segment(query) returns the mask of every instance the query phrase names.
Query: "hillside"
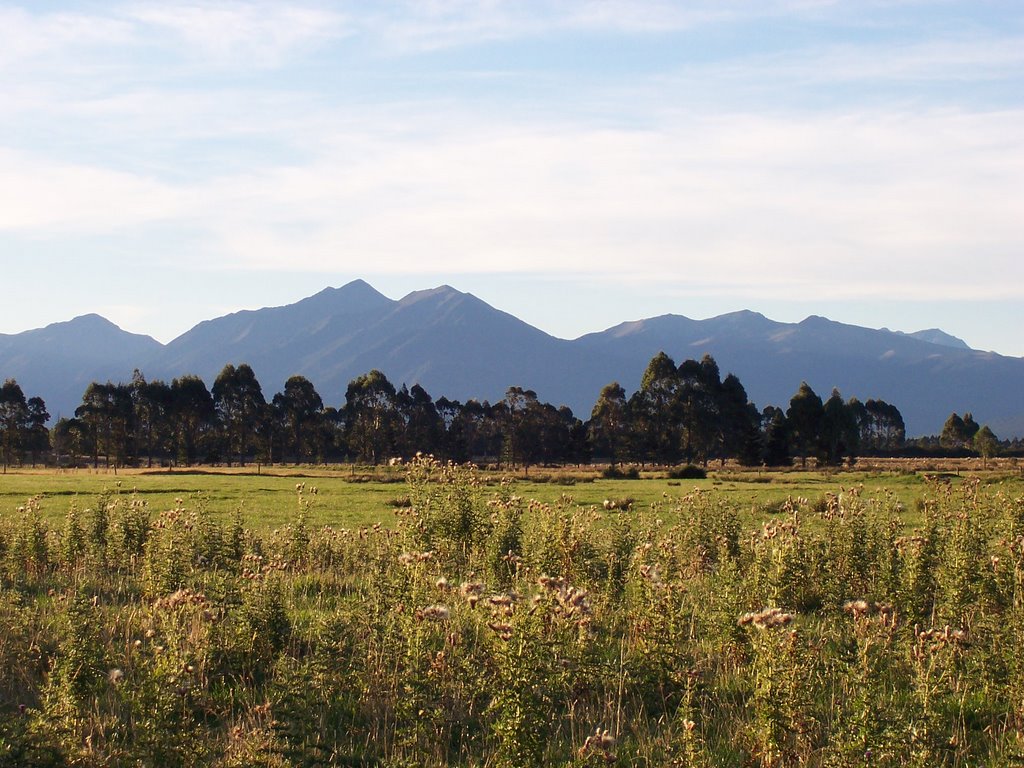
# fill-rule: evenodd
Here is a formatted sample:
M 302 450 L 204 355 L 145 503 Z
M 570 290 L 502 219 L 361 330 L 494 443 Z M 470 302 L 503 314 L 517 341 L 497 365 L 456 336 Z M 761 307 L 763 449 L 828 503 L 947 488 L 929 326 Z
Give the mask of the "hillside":
M 53 416 L 72 414 L 90 380 L 127 380 L 137 367 L 149 378 L 169 379 L 189 372 L 201 375 L 209 386 L 225 363 L 250 363 L 269 398 L 294 373 L 311 379 L 327 404 L 342 405 L 349 380 L 376 367 L 398 385 L 419 383 L 435 397 L 499 400 L 510 385 L 534 389 L 542 400 L 568 405 L 586 419 L 602 386 L 616 379 L 631 392 L 650 358 L 662 349 L 677 361 L 713 354 L 722 370 L 739 376 L 756 405 L 785 405 L 804 379 L 824 397 L 836 386 L 846 397 L 881 398 L 900 407 L 910 435 L 937 433 L 950 412 L 972 411 L 979 422 L 987 423 L 1001 436 L 1024 435 L 1024 360 L 971 349 L 961 340 L 935 328 L 912 334 L 847 325 L 813 315 L 799 323 L 779 323 L 754 312 L 740 311 L 699 321 L 676 314 L 631 321 L 572 340 L 558 339 L 449 285 L 412 293 L 399 300 L 389 299 L 361 280 L 336 288 L 329 288 L 291 305 L 239 312 L 202 322 L 165 346 L 147 336 L 127 333 L 95 314 L 14 335 L 0 335 L 0 378 L 15 377 L 27 393 L 43 396 Z

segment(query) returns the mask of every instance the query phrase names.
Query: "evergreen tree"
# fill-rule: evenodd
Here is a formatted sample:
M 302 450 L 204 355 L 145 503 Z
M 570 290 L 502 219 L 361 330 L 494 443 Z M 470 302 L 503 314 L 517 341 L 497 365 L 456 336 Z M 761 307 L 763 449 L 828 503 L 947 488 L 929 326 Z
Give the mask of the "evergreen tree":
M 805 467 L 808 456 L 817 456 L 821 445 L 822 423 L 824 412 L 822 400 L 804 380 L 790 402 L 790 406 L 786 413 L 793 453 L 801 459 L 801 465 Z
M 791 464 L 789 424 L 786 415 L 781 409 L 774 406 L 766 406 L 761 415 L 761 427 L 764 464 L 768 466 L 787 466 Z
M 203 443 L 214 427 L 216 420 L 216 409 L 210 392 L 201 378 L 192 374 L 171 380 L 170 409 L 171 419 L 175 427 L 175 434 L 178 456 L 187 466 L 191 466 L 196 460 Z
M 276 414 L 290 436 L 294 459 L 297 464 L 305 457 L 315 456 L 319 429 L 319 422 L 323 412 L 323 403 L 313 384 L 304 376 L 294 375 L 287 380 L 282 392 L 274 395 L 273 403 Z
M 607 458 L 612 468 L 618 462 L 628 435 L 629 425 L 626 395 L 624 390 L 618 382 L 612 382 L 602 389 L 592 411 L 588 428 L 591 445 L 599 457 Z
M 260 415 L 264 412 L 266 402 L 260 385 L 252 368 L 245 362 L 236 367 L 231 364 L 225 366 L 215 380 L 211 394 L 217 416 L 224 430 L 228 462 L 230 466 L 232 455 L 236 456 L 240 466 L 243 466 L 254 440 Z
M 14 379 L 7 379 L 0 388 L 0 454 L 2 452 L 3 470 L 6 474 L 8 465 L 20 463 L 21 450 L 26 432 L 30 424 L 30 416 L 27 401 L 21 388 Z
M 345 410 L 346 440 L 350 453 L 358 459 L 376 464 L 388 456 L 396 454 L 400 435 L 400 416 L 397 405 L 395 388 L 382 372 L 376 369 L 353 380 L 347 387 Z

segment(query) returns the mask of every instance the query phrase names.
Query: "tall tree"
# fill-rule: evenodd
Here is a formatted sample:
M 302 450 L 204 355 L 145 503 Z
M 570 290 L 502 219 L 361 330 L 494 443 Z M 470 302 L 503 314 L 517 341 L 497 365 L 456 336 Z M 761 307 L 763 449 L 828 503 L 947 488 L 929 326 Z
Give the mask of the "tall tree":
M 864 405 L 864 414 L 860 419 L 861 445 L 863 449 L 878 452 L 892 452 L 902 448 L 905 440 L 905 425 L 900 411 L 893 405 L 881 400 L 869 399 Z
M 789 424 L 786 415 L 780 408 L 773 406 L 766 406 L 761 415 L 761 427 L 763 451 L 763 461 L 768 466 L 787 466 L 792 463 L 790 444 Z
M 718 427 L 719 455 L 723 459 L 730 456 L 735 457 L 745 466 L 753 466 L 761 462 L 760 417 L 755 405 L 749 401 L 746 391 L 738 377 L 731 373 L 725 377 L 719 389 L 718 400 L 719 428 Z
M 988 459 L 995 455 L 998 449 L 998 439 L 989 427 L 986 425 L 979 428 L 972 438 L 973 448 L 980 454 L 983 459 L 984 465 L 987 469 Z
M 407 454 L 411 455 L 418 452 L 435 455 L 442 452 L 444 445 L 444 423 L 433 400 L 423 387 L 415 383 L 411 389 L 403 388 L 398 397 L 398 405 L 404 424 L 404 440 Z
M 649 363 L 642 377 L 640 389 L 629 399 L 630 416 L 638 437 L 635 448 L 642 454 L 643 460 L 651 460 L 666 463 L 673 463 L 677 460 L 680 449 L 680 433 L 677 395 L 679 376 L 674 362 L 665 352 L 659 352 Z
M 315 456 L 315 451 L 320 418 L 323 412 L 323 402 L 311 381 L 301 375 L 294 375 L 286 381 L 283 392 L 276 394 L 273 399 L 273 403 L 289 433 L 296 463 L 300 462 L 303 457 Z
M 376 464 L 389 455 L 395 453 L 399 437 L 400 417 L 397 407 L 395 387 L 381 371 L 375 369 L 350 382 L 346 391 L 345 420 L 349 450 L 358 459 Z
M 859 427 L 856 416 L 856 406 L 845 403 L 838 389 L 834 388 L 829 399 L 823 404 L 820 435 L 820 447 L 825 461 L 829 464 L 840 464 L 845 456 L 856 457 L 859 439 Z
M 215 424 L 216 412 L 211 394 L 202 379 L 194 375 L 187 375 L 171 380 L 171 415 L 174 426 L 179 459 L 189 466 L 195 463 L 203 440 Z
M 940 437 L 940 445 L 945 448 L 952 449 L 961 449 L 966 447 L 971 437 L 964 419 L 954 412 L 949 416 L 944 424 Z
M 685 459 L 690 462 L 698 461 L 705 465 L 716 446 L 721 426 L 720 402 L 719 397 L 721 385 L 719 369 L 714 359 L 708 354 L 701 361 L 687 360 L 680 364 L 677 374 L 676 408 L 669 413 L 678 414 L 680 422 L 681 447 Z
M 55 454 L 55 461 L 58 466 L 63 466 L 65 461 L 72 466 L 78 466 L 80 457 L 89 451 L 88 444 L 81 421 L 77 418 L 59 418 L 53 428 L 53 450 Z
M 49 431 L 45 426 L 50 417 L 43 399 L 36 395 L 27 399 L 27 419 L 25 435 L 25 446 L 30 453 L 33 467 L 38 462 L 40 454 L 50 450 L 50 442 Z
M 965 438 L 965 443 L 970 443 L 973 439 L 980 429 L 980 425 L 975 420 L 971 412 L 965 412 L 963 419 Z
M 591 444 L 589 438 L 587 424 L 575 416 L 568 406 L 563 406 L 558 409 L 558 413 L 566 431 L 566 443 L 558 460 L 579 465 L 591 462 Z
M 133 444 L 135 431 L 132 392 L 130 385 L 92 382 L 83 394 L 82 404 L 76 409 L 75 414 L 85 428 L 85 433 L 90 444 L 94 467 L 98 465 L 99 453 L 103 454 L 106 467 L 113 465 L 115 470 L 134 457 Z
M 606 457 L 613 469 L 618 462 L 629 428 L 626 393 L 618 382 L 612 382 L 602 389 L 592 411 L 589 426 L 590 440 L 594 450 L 599 457 Z
M 537 419 L 536 406 L 538 402 L 536 393 L 532 390 L 526 390 L 518 386 L 508 387 L 503 401 L 504 421 L 502 432 L 503 438 L 503 452 L 505 463 L 512 467 L 522 464 L 526 470 L 535 461 L 539 450 L 540 426 Z
M 225 366 L 215 380 L 211 393 L 216 411 L 227 437 L 227 448 L 229 459 L 232 454 L 237 457 L 239 465 L 243 466 L 255 436 L 258 420 L 266 402 L 260 385 L 251 367 L 245 362 L 236 367 L 231 364 Z
M 804 380 L 790 402 L 786 415 L 793 452 L 801 459 L 801 465 L 805 467 L 808 456 L 816 456 L 820 449 L 822 422 L 824 411 L 821 399 Z
M 153 467 L 154 452 L 163 451 L 170 436 L 171 387 L 162 380 L 147 381 L 141 372 L 135 369 L 131 383 L 139 454 L 145 454 L 148 467 Z
M 7 379 L 0 388 L 0 452 L 2 456 L 4 474 L 9 465 L 20 462 L 20 453 L 25 432 L 29 424 L 29 410 L 25 396 L 21 388 L 14 379 Z
M 497 459 L 501 456 L 504 445 L 504 425 L 507 419 L 504 403 L 500 402 L 492 406 L 487 400 L 481 402 L 471 398 L 462 404 L 453 418 L 448 430 L 448 444 L 452 459 L 458 461 L 484 459 Z

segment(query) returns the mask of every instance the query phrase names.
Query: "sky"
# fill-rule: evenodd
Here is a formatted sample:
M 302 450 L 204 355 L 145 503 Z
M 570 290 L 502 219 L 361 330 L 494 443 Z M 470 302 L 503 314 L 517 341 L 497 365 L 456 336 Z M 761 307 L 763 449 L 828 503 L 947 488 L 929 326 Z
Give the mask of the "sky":
M 678 0 L 527 0 L 334 2 L 0 1 L 0 333 L 15 333 L 96 311 L 126 329 L 167 342 L 199 322 L 234 311 L 288 303 L 361 277 L 390 297 L 449 283 L 562 339 L 669 312 L 699 319 L 746 308 L 789 323 L 813 314 L 859 325 L 908 331 L 939 327 L 978 348 L 1024 357 L 1024 4 L 1016 0 Z

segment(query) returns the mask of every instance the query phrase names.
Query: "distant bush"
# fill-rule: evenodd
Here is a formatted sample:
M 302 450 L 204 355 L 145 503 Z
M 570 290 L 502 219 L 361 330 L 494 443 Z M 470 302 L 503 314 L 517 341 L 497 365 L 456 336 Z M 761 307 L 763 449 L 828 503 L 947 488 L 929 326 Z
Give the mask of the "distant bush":
M 670 469 L 667 475 L 671 479 L 706 479 L 707 473 L 705 469 L 694 465 L 684 465 L 686 466 Z
M 639 468 L 634 466 L 623 469 L 619 467 L 611 466 L 602 471 L 601 476 L 605 479 L 639 479 L 640 475 Z

